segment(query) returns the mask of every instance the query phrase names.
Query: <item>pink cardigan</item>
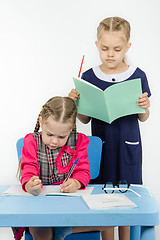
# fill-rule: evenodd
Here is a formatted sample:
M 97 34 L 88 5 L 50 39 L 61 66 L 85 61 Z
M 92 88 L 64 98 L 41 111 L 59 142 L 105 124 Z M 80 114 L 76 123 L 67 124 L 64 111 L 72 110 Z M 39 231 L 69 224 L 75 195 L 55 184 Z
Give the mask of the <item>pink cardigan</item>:
M 69 171 L 69 170 L 76 159 L 78 157 L 79 159 L 77 164 L 72 174 L 71 178 L 76 179 L 82 184 L 82 188 L 85 188 L 89 182 L 91 177 L 90 174 L 89 167 L 88 154 L 87 149 L 89 142 L 89 140 L 87 136 L 81 133 L 78 133 L 78 138 L 76 144 L 76 150 L 73 151 L 69 146 L 65 145 L 62 148 L 56 160 L 56 165 L 59 171 L 63 173 L 65 169 L 65 172 Z M 31 133 L 27 135 L 26 135 L 23 142 L 22 157 L 21 167 L 22 173 L 21 181 L 23 190 L 25 190 L 24 187 L 25 183 L 29 181 L 32 176 L 40 176 L 39 168 L 38 164 L 37 155 L 37 147 L 36 142 L 32 134 Z M 69 154 L 73 155 L 68 165 L 63 168 L 63 167 L 61 163 L 62 152 L 65 151 Z M 55 184 L 59 184 L 62 182 L 59 182 Z

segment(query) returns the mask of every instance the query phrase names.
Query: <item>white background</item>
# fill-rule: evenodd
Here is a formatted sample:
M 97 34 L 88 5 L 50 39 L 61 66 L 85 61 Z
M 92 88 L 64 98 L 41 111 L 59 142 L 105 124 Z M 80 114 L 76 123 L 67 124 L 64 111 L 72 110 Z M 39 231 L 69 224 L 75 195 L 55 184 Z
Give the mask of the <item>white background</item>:
M 159 124 L 160 114 L 159 106 L 160 80 L 159 72 L 160 64 L 159 60 L 160 52 L 160 27 L 159 0 L 120 0 L 114 0 L 110 1 L 106 0 L 69 0 L 65 1 L 43 0 L 0 0 L 0 81 L 1 85 L 0 90 L 0 147 L 1 151 L 0 164 L 0 184 L 10 184 L 17 183 L 16 174 L 18 163 L 15 146 L 17 139 L 30 132 L 33 132 L 37 117 L 43 104 L 51 97 L 57 95 L 66 96 L 74 85 L 71 77 L 78 75 L 80 65 L 83 53 L 85 55 L 85 59 L 83 67 L 83 71 L 89 68 L 100 64 L 98 53 L 95 45 L 96 35 L 96 29 L 100 21 L 105 18 L 111 16 L 119 16 L 127 19 L 131 24 L 132 29 L 131 36 L 132 47 L 127 54 L 129 62 L 140 67 L 147 75 L 152 94 L 150 112 L 150 118 L 144 123 L 140 123 L 143 146 L 143 174 L 144 184 L 148 186 L 160 206 L 160 166 L 159 162 L 160 156 L 160 128 Z M 13 239 L 11 230 L 7 228 L 0 228 L 0 239 L 6 240 Z M 78 130 L 90 135 L 90 124 L 86 125 L 78 122 Z M 156 226 L 156 240 L 160 239 L 160 229 Z

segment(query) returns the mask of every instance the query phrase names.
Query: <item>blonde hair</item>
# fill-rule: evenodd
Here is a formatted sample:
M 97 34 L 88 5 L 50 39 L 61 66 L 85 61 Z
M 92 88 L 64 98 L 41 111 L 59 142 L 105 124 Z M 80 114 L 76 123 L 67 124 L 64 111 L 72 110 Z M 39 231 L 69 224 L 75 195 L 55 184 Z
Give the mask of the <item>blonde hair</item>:
M 108 17 L 110 18 L 106 18 L 102 21 L 100 23 L 97 29 L 97 38 L 99 38 L 102 31 L 102 30 L 107 31 L 123 31 L 126 39 L 127 41 L 128 42 L 130 38 L 130 32 L 131 30 L 130 23 L 126 20 L 122 18 L 118 17 Z
M 43 121 L 47 120 L 49 116 L 52 116 L 55 121 L 59 121 L 63 123 L 67 123 L 70 122 L 73 126 L 73 130 L 76 130 L 76 124 L 77 108 L 75 103 L 71 98 L 67 97 L 62 97 L 58 96 L 50 99 L 42 106 L 42 109 L 37 119 L 37 122 L 35 127 L 34 132 L 38 132 L 40 127 L 39 121 L 39 117 L 41 116 Z
M 38 117 L 37 122 L 35 127 L 34 132 L 38 132 L 40 127 L 39 121 L 39 117 L 41 116 L 43 121 L 48 120 L 46 119 L 50 116 L 52 116 L 55 121 L 59 121 L 63 123 L 67 123 L 69 122 L 73 125 L 73 129 L 72 130 L 76 131 L 76 124 L 77 108 L 75 102 L 71 98 L 67 97 L 62 97 L 56 96 L 58 97 L 54 97 L 47 101 L 42 107 L 42 109 Z M 22 172 L 21 174 L 21 171 L 20 166 L 22 157 L 20 157 L 19 162 L 17 173 L 17 176 L 19 179 L 20 180 Z

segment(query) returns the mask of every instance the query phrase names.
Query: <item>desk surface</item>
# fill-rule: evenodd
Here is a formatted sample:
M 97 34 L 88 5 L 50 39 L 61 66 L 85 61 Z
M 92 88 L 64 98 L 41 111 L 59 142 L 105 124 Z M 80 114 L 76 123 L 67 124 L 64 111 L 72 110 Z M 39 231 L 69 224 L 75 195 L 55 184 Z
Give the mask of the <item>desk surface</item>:
M 159 224 L 159 220 L 158 207 L 154 199 L 151 195 L 147 188 L 143 186 L 142 187 L 132 186 L 133 191 L 134 190 L 142 196 L 141 198 L 129 191 L 125 194 L 138 206 L 135 208 L 127 208 L 95 210 L 90 210 L 86 204 L 81 197 L 55 196 L 26 196 L 28 197 L 20 196 L 1 196 L 2 192 L 6 190 L 8 186 L 0 186 L 0 227 L 21 226 L 67 226 L 128 226 L 154 226 Z M 94 185 L 93 194 L 104 193 L 102 189 L 103 185 Z

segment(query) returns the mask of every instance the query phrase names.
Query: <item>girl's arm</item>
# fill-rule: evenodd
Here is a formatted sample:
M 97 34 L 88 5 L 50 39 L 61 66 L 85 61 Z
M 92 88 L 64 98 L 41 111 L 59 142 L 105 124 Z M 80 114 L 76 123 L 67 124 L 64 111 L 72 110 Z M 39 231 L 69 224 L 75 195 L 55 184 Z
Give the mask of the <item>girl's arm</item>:
M 87 136 L 81 133 L 79 133 L 78 136 L 78 138 L 76 146 L 76 158 L 79 158 L 78 162 L 74 170 L 73 169 L 72 177 L 70 178 L 78 180 L 81 184 L 81 188 L 85 188 L 88 184 L 91 178 L 89 167 L 88 154 L 87 149 L 89 144 L 89 140 Z
M 21 181 L 23 190 L 35 195 L 37 195 L 35 192 L 35 194 L 31 191 L 35 188 L 37 192 L 39 192 L 39 190 L 37 191 L 37 186 L 35 185 L 39 185 L 38 188 L 40 188 L 41 184 L 40 179 L 38 182 L 39 177 L 38 177 L 40 173 L 39 174 L 39 170 L 37 158 L 37 148 L 35 140 L 32 134 L 28 134 L 24 139 L 23 144 L 22 155 L 21 168 L 22 174 Z
M 143 93 L 140 97 L 140 98 L 137 102 L 138 106 L 139 106 L 145 109 L 145 113 L 139 113 L 138 115 L 138 119 L 142 122 L 146 121 L 148 119 L 149 115 L 149 113 L 150 113 L 148 108 L 150 107 L 150 101 L 148 97 L 148 93 L 147 92 Z
M 138 119 L 142 122 L 146 121 L 149 117 L 150 111 L 149 113 L 149 108 L 148 110 L 147 108 L 145 113 L 142 113 L 138 114 Z
M 81 114 L 77 114 L 78 119 L 83 123 L 86 124 L 90 121 L 91 118 L 87 116 Z

